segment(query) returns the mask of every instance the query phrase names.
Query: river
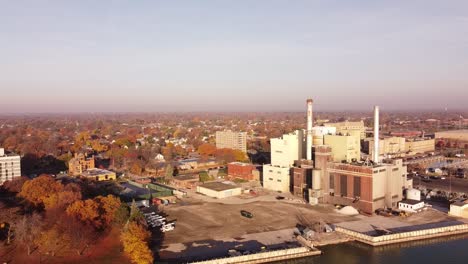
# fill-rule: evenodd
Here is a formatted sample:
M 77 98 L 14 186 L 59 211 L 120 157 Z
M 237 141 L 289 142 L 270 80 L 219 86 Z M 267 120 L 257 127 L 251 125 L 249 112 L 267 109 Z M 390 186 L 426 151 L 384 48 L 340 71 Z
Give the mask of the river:
M 320 248 L 323 251 L 323 255 L 301 259 L 278 262 L 276 264 L 303 264 L 307 263 L 316 264 L 358 264 L 362 263 L 383 264 L 390 264 L 403 263 L 414 264 L 419 263 L 430 264 L 434 263 L 441 264 L 448 264 L 457 263 L 464 264 L 468 263 L 468 234 L 410 242 L 377 247 L 372 247 L 356 242 L 352 242 L 336 245 L 325 246 Z

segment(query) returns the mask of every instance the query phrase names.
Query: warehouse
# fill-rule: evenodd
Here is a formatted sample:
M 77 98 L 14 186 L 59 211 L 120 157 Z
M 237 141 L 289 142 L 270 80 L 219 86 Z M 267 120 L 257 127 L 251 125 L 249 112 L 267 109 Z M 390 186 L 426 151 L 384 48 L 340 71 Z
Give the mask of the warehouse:
M 228 184 L 220 182 L 209 182 L 202 185 L 198 186 L 197 187 L 197 192 L 205 195 L 211 197 L 220 199 L 238 195 L 240 195 L 242 191 L 240 187 L 237 186 L 232 184 Z

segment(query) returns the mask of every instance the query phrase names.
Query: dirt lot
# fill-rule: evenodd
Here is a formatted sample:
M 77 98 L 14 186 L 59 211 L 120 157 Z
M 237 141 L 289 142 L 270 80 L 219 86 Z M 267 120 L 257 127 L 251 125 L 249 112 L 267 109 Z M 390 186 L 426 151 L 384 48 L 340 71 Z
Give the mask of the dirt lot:
M 204 240 L 230 238 L 235 238 L 243 235 L 285 229 L 294 227 L 300 223 L 305 224 L 309 223 L 311 224 L 319 220 L 323 220 L 329 223 L 357 220 L 355 217 L 345 216 L 335 213 L 333 206 L 321 206 L 313 207 L 309 205 L 301 204 L 293 204 L 281 201 L 270 202 L 258 201 L 246 204 L 224 204 L 209 202 L 194 202 L 187 200 L 185 205 L 173 205 L 166 207 L 164 211 L 169 215 L 169 219 L 177 219 L 177 224 L 175 230 L 165 234 L 164 240 L 164 244 L 179 243 L 184 243 Z M 240 210 L 246 210 L 250 212 L 255 216 L 251 220 L 240 215 Z

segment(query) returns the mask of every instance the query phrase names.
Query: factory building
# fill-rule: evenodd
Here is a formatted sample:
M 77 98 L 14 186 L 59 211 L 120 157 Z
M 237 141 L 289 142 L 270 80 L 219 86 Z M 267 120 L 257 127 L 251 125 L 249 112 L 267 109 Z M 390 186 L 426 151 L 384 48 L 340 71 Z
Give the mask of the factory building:
M 396 157 L 402 157 L 406 155 L 414 155 L 420 153 L 432 152 L 435 151 L 435 140 L 428 138 L 415 138 L 393 137 L 380 137 L 379 142 L 379 156 Z M 366 138 L 363 142 L 362 151 L 372 156 L 374 155 L 374 138 Z
M 263 184 L 264 188 L 275 191 L 286 192 L 290 192 L 291 188 L 291 169 L 295 161 L 303 158 L 305 147 L 304 134 L 302 130 L 296 130 L 294 133 L 286 134 L 279 138 L 273 138 L 270 140 L 271 144 L 271 164 L 263 166 Z
M 339 163 L 329 163 L 328 167 L 329 189 L 324 198 L 326 202 L 336 204 L 350 205 L 367 214 L 372 214 L 376 209 L 386 207 L 395 208 L 402 199 L 403 190 L 406 186 L 406 182 L 407 168 L 403 164 L 402 160 L 390 160 L 385 163 L 376 164 L 354 163 L 347 164 Z
M 364 139 L 366 136 L 366 132 L 365 134 L 366 128 L 364 124 L 364 121 L 360 120 L 362 121 L 351 122 L 353 121 L 348 121 L 332 123 L 325 123 L 324 125 L 337 128 L 336 129 L 336 133 L 345 135 L 348 134 L 358 133 L 360 137 L 360 139 Z
M 334 162 L 338 162 L 347 161 L 345 162 L 360 161 L 360 140 L 359 136 L 355 135 L 342 135 L 336 134 L 338 135 L 324 135 L 324 144 L 331 147 L 332 153 L 332 158 Z
M 456 130 L 446 131 L 436 132 L 435 134 L 435 138 L 438 139 L 445 139 L 455 141 L 461 141 L 468 142 L 468 129 L 465 129 L 461 130 Z
M 435 140 L 430 138 L 413 138 L 409 139 L 406 139 L 405 146 L 405 152 L 410 155 L 421 153 L 431 152 L 435 151 Z
M 381 137 L 379 140 L 379 156 L 391 155 L 392 156 L 402 156 L 405 152 L 405 144 L 406 140 L 402 137 Z M 363 140 L 362 151 L 374 157 L 374 148 L 375 146 L 373 138 L 367 138 Z
M 10 181 L 16 178 L 21 177 L 21 171 L 20 156 L 18 155 L 10 154 L 6 154 L 4 149 L 0 147 L 0 185 L 1 185 L 6 181 Z
M 327 135 L 336 135 L 336 129 L 335 127 L 325 126 L 317 126 L 312 128 L 313 141 L 313 145 L 316 146 L 320 145 L 324 145 L 324 136 Z
M 230 149 L 239 150 L 245 153 L 247 152 L 247 133 L 245 132 L 236 132 L 228 130 L 226 131 L 217 131 L 216 134 L 216 147 L 219 149 L 226 148 Z

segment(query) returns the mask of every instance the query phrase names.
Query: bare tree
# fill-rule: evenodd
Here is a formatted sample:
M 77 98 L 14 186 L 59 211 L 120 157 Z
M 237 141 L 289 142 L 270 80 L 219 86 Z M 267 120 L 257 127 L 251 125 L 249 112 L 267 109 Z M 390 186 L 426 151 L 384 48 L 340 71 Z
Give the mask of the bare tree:
M 35 240 L 39 237 L 41 230 L 41 216 L 38 214 L 33 214 L 29 216 L 25 216 L 16 224 L 15 229 L 15 241 L 27 248 L 27 254 L 30 255 L 35 246 Z

